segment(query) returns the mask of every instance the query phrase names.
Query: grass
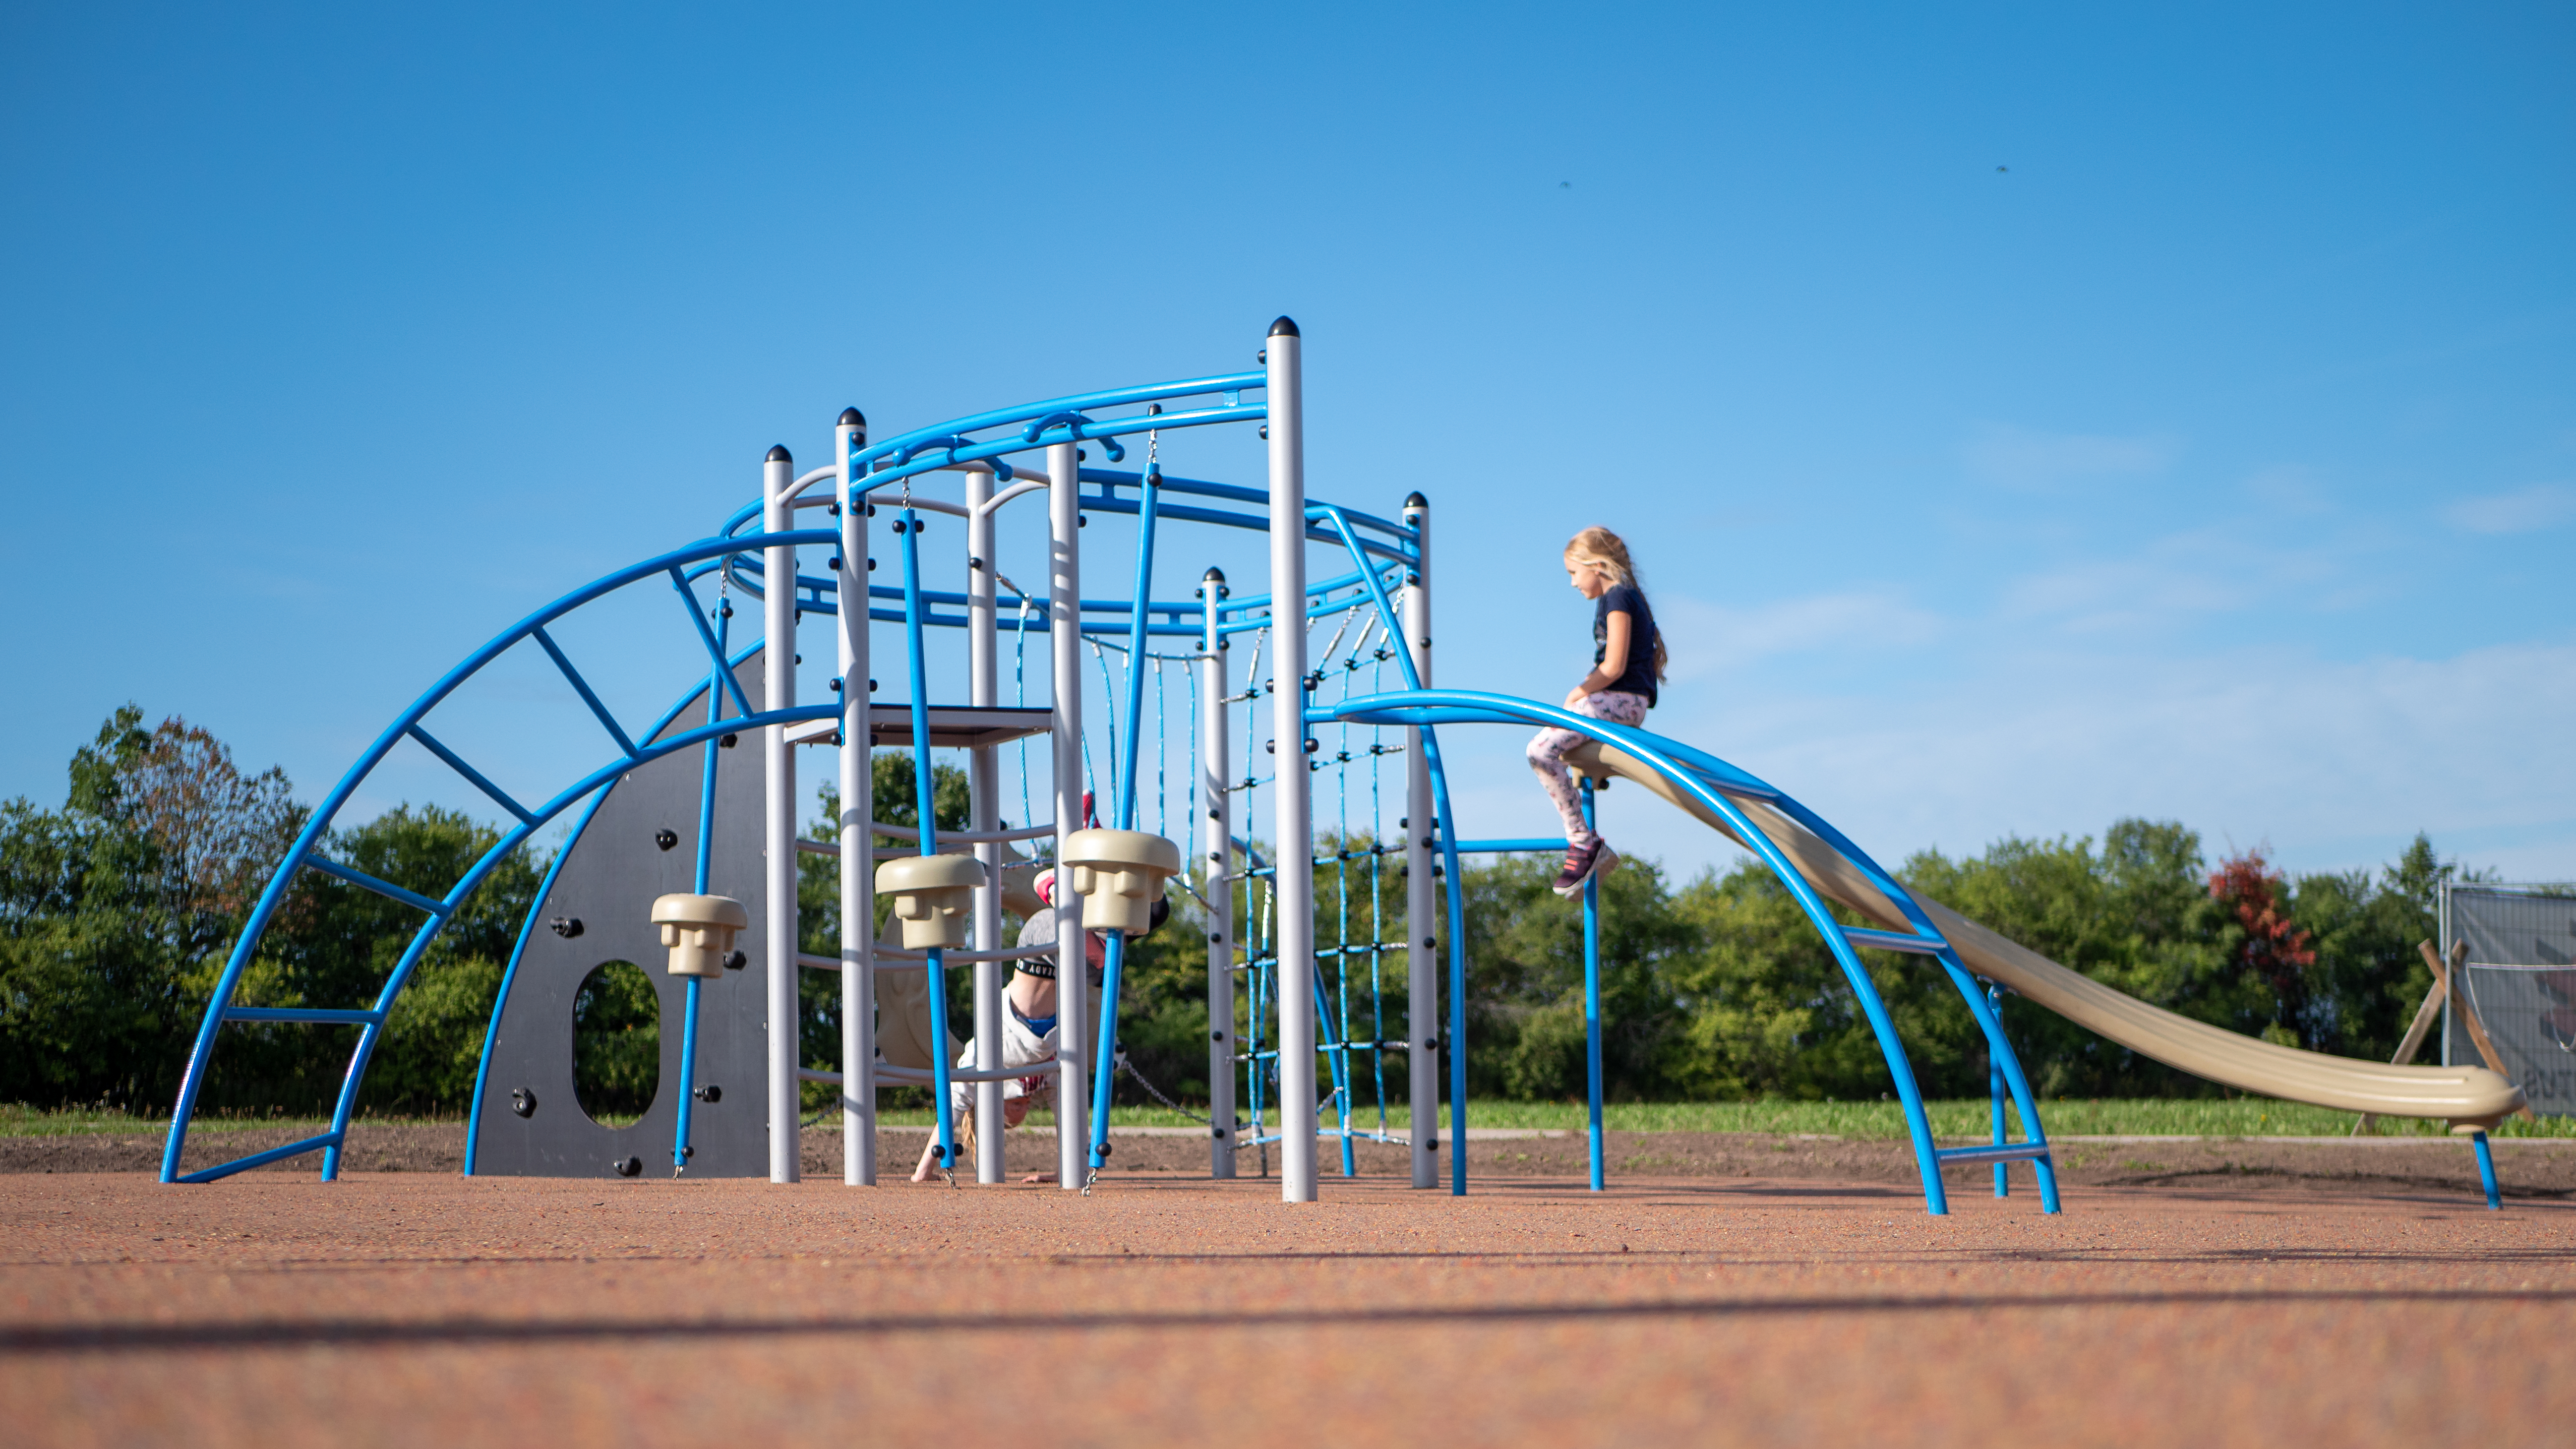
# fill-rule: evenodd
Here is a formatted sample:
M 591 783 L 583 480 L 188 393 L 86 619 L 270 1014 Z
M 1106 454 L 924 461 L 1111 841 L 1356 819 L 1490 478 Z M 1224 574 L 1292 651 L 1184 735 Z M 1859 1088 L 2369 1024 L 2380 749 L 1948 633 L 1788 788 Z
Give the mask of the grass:
M 99 1134 L 159 1134 L 168 1130 L 168 1114 L 132 1113 L 120 1109 L 91 1106 L 46 1109 L 20 1104 L 0 1104 L 0 1137 L 30 1137 Z M 244 1115 L 200 1114 L 191 1121 L 190 1132 L 233 1132 L 277 1128 L 298 1128 L 317 1133 L 329 1129 L 328 1115 Z M 373 1123 L 429 1124 L 463 1118 L 389 1116 L 361 1113 L 358 1120 Z
M 2264 1098 L 2056 1100 L 2041 1104 L 2043 1123 L 2054 1137 L 2109 1135 L 2244 1137 L 2346 1135 L 2356 1121 L 2352 1113 Z M 1906 1135 L 1902 1114 L 1894 1101 L 1795 1102 L 1678 1103 L 1615 1103 L 1605 1106 L 1605 1125 L 1612 1131 L 1801 1134 L 1858 1139 L 1896 1139 Z M 0 1137 L 162 1133 L 168 1118 L 95 1107 L 43 1109 L 0 1104 Z M 1582 1103 L 1471 1102 L 1468 1117 L 1472 1127 L 1581 1131 L 1587 1119 Z M 1928 1103 L 1934 1132 L 1944 1138 L 1985 1138 L 1992 1132 L 1989 1103 L 1974 1099 Z M 200 1116 L 191 1132 L 225 1132 L 267 1128 L 326 1129 L 328 1118 Z M 2576 1138 L 2576 1117 L 2544 1117 L 2535 1123 L 2511 1118 L 2491 1133 L 2498 1138 Z M 1111 1117 L 1118 1126 L 1195 1127 L 1201 1121 L 1167 1109 L 1121 1107 Z M 2381 1119 L 2381 1135 L 2435 1137 L 2447 1130 L 2440 1121 Z M 925 1127 L 932 1123 L 928 1108 L 889 1109 L 879 1115 L 885 1125 Z M 462 1118 L 365 1117 L 368 1122 L 432 1123 Z M 1399 1106 L 1387 1114 L 1391 1128 L 1409 1126 L 1409 1113 Z M 1375 1127 L 1372 1112 L 1355 1116 L 1354 1127 Z M 1032 1114 L 1034 1125 L 1052 1125 L 1050 1113 Z
M 2042 1122 L 2053 1136 L 2341 1136 L 2353 1130 L 2353 1113 L 2259 1098 L 2058 1100 L 2041 1104 Z M 1895 1102 L 1795 1102 L 1680 1103 L 1614 1103 L 1604 1106 L 1605 1127 L 1612 1131 L 1802 1134 L 1860 1139 L 1897 1139 L 1906 1135 L 1905 1119 Z M 1478 1101 L 1469 1106 L 1470 1127 L 1580 1131 L 1586 1126 L 1587 1110 L 1581 1103 Z M 1991 1106 L 1981 1098 L 1927 1103 L 1934 1133 L 1945 1138 L 1984 1138 L 1991 1135 Z M 2490 1134 L 2499 1138 L 2576 1138 L 2576 1118 L 2544 1117 L 2535 1123 L 2511 1118 Z M 1119 1108 L 1112 1115 L 1116 1126 L 1202 1126 L 1200 1121 L 1168 1109 Z M 2442 1137 L 2448 1128 L 2440 1121 L 2382 1118 L 2380 1135 Z M 925 1109 L 880 1112 L 886 1125 L 929 1126 L 932 1115 Z M 1393 1129 L 1409 1126 L 1409 1110 L 1394 1106 L 1386 1119 Z M 1355 1115 L 1354 1127 L 1375 1127 L 1374 1111 Z M 1031 1115 L 1034 1125 L 1052 1125 L 1053 1117 L 1042 1111 Z M 2018 1113 L 2008 1115 L 2009 1126 L 2018 1135 Z
M 2052 1136 L 2340 1136 L 2350 1132 L 2357 1118 L 2346 1112 L 2261 1098 L 2056 1100 L 2040 1104 L 2042 1122 Z M 1681 1131 L 1810 1134 L 1862 1139 L 1893 1139 L 1906 1135 L 1902 1111 L 1894 1101 L 1847 1102 L 1615 1103 L 1604 1106 L 1604 1125 L 1614 1131 Z M 1495 1102 L 1470 1104 L 1469 1126 L 1581 1129 L 1586 1123 L 1582 1104 Z M 1991 1135 L 1991 1105 L 1983 1099 L 1927 1102 L 1932 1128 L 1938 1137 L 1983 1138 Z M 2553 1117 L 2535 1123 L 2512 1119 L 2490 1134 L 2499 1137 L 2576 1137 L 2576 1119 Z M 2444 1135 L 2446 1123 L 2411 1119 L 2381 1119 L 2382 1135 Z M 2008 1125 L 2018 1135 L 2018 1113 L 2008 1113 Z

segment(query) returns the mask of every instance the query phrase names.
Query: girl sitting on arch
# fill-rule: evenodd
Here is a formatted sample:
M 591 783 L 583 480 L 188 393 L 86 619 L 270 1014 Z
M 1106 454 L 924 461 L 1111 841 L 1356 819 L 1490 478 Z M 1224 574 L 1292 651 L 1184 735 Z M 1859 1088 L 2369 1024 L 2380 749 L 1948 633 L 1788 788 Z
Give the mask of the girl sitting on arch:
M 1595 603 L 1593 669 L 1565 696 L 1565 706 L 1579 714 L 1628 725 L 1639 725 L 1655 702 L 1669 657 L 1624 540 L 1608 529 L 1596 526 L 1582 529 L 1568 543 L 1562 555 L 1572 589 Z M 1525 755 L 1563 820 L 1568 846 L 1564 863 L 1551 888 L 1569 900 L 1581 892 L 1586 882 L 1615 868 L 1619 858 L 1583 820 L 1580 797 L 1563 756 L 1587 737 L 1573 731 L 1553 727 L 1541 730 L 1528 745 Z

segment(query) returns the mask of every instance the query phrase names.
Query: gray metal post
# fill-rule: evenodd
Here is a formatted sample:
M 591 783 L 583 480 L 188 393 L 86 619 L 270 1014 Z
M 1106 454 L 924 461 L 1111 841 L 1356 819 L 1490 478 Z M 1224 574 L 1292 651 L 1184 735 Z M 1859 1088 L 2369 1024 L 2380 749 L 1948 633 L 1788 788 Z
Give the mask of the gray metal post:
M 841 985 L 841 1055 L 845 1185 L 874 1185 L 876 1180 L 876 1122 L 873 931 L 872 780 L 868 708 L 869 636 L 867 536 L 864 507 L 852 503 L 848 460 L 853 448 L 866 445 L 866 422 L 857 408 L 842 412 L 835 429 L 840 527 L 838 664 L 842 687 L 842 743 L 838 756 L 840 815 L 838 823 Z
M 1311 776 L 1304 742 L 1308 739 L 1304 603 L 1306 530 L 1302 448 L 1301 337 L 1292 319 L 1282 316 L 1270 328 L 1265 351 L 1274 680 L 1273 713 L 1277 786 L 1277 976 L 1280 1019 L 1279 1054 L 1283 1201 L 1312 1202 L 1317 1196 L 1316 1134 L 1317 1130 L 1315 980 L 1312 859 Z
M 1050 541 L 1049 614 L 1056 861 L 1066 859 L 1068 836 L 1082 828 L 1079 512 L 1078 449 L 1068 441 L 1048 447 Z M 1058 932 L 1059 1065 L 1056 1099 L 1060 1187 L 1080 1190 L 1088 1166 L 1088 978 L 1084 931 Z M 1055 867 L 1055 903 L 1079 910 L 1069 865 Z
M 770 1181 L 793 1183 L 800 1177 L 800 1099 L 797 995 L 798 943 L 795 764 L 783 724 L 762 730 L 765 771 L 765 876 L 767 903 L 767 1092 Z M 796 549 L 773 545 L 764 550 L 764 711 L 777 711 L 794 706 L 796 655 Z M 763 531 L 776 534 L 792 527 L 788 494 L 794 475 L 792 455 L 780 444 L 769 451 L 764 468 Z
M 1411 1110 L 1410 1149 L 1412 1187 L 1428 1189 L 1437 1186 L 1439 1075 L 1438 1027 L 1439 969 L 1436 926 L 1440 898 L 1433 870 L 1434 808 L 1428 757 L 1418 737 L 1407 741 L 1406 889 L 1409 1095 Z M 1422 687 L 1432 687 L 1429 534 L 1427 499 L 1417 491 L 1406 498 L 1402 520 L 1417 531 L 1418 563 L 1411 573 L 1401 604 L 1404 639 Z
M 1225 644 L 1219 633 L 1219 610 L 1226 591 L 1223 572 L 1211 566 L 1203 577 L 1203 649 L 1199 664 L 1202 700 L 1198 749 L 1200 760 L 1199 792 L 1206 803 L 1199 822 L 1203 897 L 1213 909 L 1209 920 L 1207 1002 L 1210 1028 L 1209 1061 L 1212 1177 L 1223 1179 L 1235 1177 L 1235 1093 L 1236 1052 L 1230 843 L 1231 815 L 1228 782 Z
M 985 469 L 966 474 L 970 703 L 981 708 L 997 705 L 997 630 L 993 516 L 984 509 L 994 491 L 995 474 Z M 988 1071 L 1001 1066 L 1008 963 L 983 960 L 974 967 L 975 1068 Z M 1003 1082 L 995 1080 L 975 1084 L 976 1175 L 978 1183 L 997 1184 L 1004 1180 Z M 975 941 L 982 951 L 1003 946 L 1000 889 L 1003 846 L 989 841 L 975 845 L 976 858 L 983 864 L 986 883 L 975 894 Z M 971 830 L 990 833 L 999 829 L 999 771 L 996 747 L 984 746 L 969 750 Z

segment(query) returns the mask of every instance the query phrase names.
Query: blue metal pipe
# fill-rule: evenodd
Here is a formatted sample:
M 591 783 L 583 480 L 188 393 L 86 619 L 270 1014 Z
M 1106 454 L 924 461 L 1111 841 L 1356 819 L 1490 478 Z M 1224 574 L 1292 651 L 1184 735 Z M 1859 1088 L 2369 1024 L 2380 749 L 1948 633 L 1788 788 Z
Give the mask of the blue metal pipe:
M 1449 1062 L 1451 1089 L 1452 1195 L 1466 1195 L 1466 1123 L 1467 1107 L 1464 924 L 1462 873 L 1454 843 L 1455 817 L 1445 778 L 1445 766 L 1434 731 L 1427 722 L 1416 725 L 1417 746 L 1423 753 L 1435 801 L 1433 826 L 1441 843 L 1449 930 L 1450 1000 Z M 1377 572 L 1370 566 L 1347 519 L 1332 504 L 1309 507 L 1310 516 L 1323 516 L 1343 539 L 1390 638 L 1403 638 L 1402 626 Z M 1393 651 L 1411 693 L 1422 693 L 1420 678 L 1408 648 Z
M 1971 1014 L 1986 1037 L 1991 1062 L 2001 1071 L 2005 1089 L 2023 1118 L 2025 1147 L 2039 1149 L 2032 1157 L 2043 1213 L 2054 1214 L 2062 1210 L 2051 1154 L 2028 1080 L 2003 1029 L 1998 1008 L 1999 995 L 1990 988 L 1982 991 L 1946 943 L 1939 957 L 1946 975 L 1967 1001 Z
M 438 738 L 421 726 L 412 726 L 412 738 L 452 770 L 466 777 L 466 783 L 492 798 L 492 802 L 524 821 L 528 818 L 528 809 L 494 783 L 484 779 L 484 772 L 475 769 L 445 744 L 438 744 Z
M 1266 507 L 1269 501 L 1268 490 L 1163 475 L 1162 486 L 1169 492 L 1212 497 Z M 1381 531 L 1396 539 L 1409 543 L 1418 540 L 1418 532 L 1409 526 L 1341 505 L 1331 505 L 1340 509 L 1346 518 L 1355 525 Z M 1141 473 L 1085 468 L 1079 471 L 1079 481 L 1111 487 L 1140 487 Z
M 682 1174 L 692 1153 L 695 1054 L 697 1049 L 702 981 L 693 975 L 685 984 L 684 1022 L 680 1050 L 680 1072 L 672 1155 L 674 1175 Z M 721 752 L 720 737 L 711 739 L 703 746 L 701 787 L 692 890 L 699 895 L 708 894 L 717 780 Z M 708 681 L 710 725 L 720 721 L 724 694 L 712 672 Z M 719 658 L 724 658 L 729 635 L 730 614 L 720 605 L 715 625 Z
M 2024 1121 L 2025 1142 L 2045 1149 L 2046 1139 L 2035 1096 L 2002 1025 L 1994 1000 L 1982 992 L 1911 893 L 1841 832 L 1799 802 L 1775 792 L 1777 807 L 1855 866 L 1916 931 L 1915 937 L 1879 932 L 1857 932 L 1862 936 L 1877 937 L 1899 950 L 1922 951 L 1925 942 L 1939 942 L 1935 955 L 1987 1038 L 1991 1058 L 2001 1067 L 2007 1089 Z M 2044 1150 L 2032 1159 L 2044 1213 L 2055 1214 L 2062 1210 L 2052 1156 Z M 1855 928 L 1843 928 L 1847 939 L 1855 935 Z
M 1065 396 L 972 415 L 887 438 L 853 453 L 854 462 L 871 462 L 932 438 L 1024 424 L 1029 420 L 1061 412 L 1081 412 L 1182 398 L 1261 389 L 1267 384 L 1265 371 L 1214 375 Z
M 700 1015 L 702 979 L 692 975 L 686 982 L 675 1135 L 671 1154 L 674 1176 L 683 1173 L 691 1155 L 692 1111 L 694 1096 L 694 1062 Z
M 1603 1059 L 1601 1035 L 1599 878 L 1597 873 L 1585 880 L 1583 899 L 1585 1023 L 1586 1031 L 1589 1146 L 1589 1188 L 1596 1193 L 1605 1190 L 1603 1103 Z M 1597 829 L 1595 787 L 1589 775 L 1581 778 L 1580 791 L 1582 814 L 1587 829 Z
M 302 864 L 319 872 L 412 906 L 428 913 L 435 919 L 443 919 L 455 908 L 452 904 L 433 899 L 321 856 L 308 854 Z
M 993 428 L 1019 427 L 1036 418 L 1199 396 L 1227 396 L 1225 408 L 1162 414 L 1158 426 L 1190 426 L 1208 422 L 1251 420 L 1266 416 L 1266 408 L 1239 404 L 1239 393 L 1265 388 L 1266 375 L 1256 371 L 1117 388 L 998 409 L 911 430 L 850 451 L 850 477 L 865 475 L 871 487 L 893 470 L 871 472 L 878 464 L 900 457 L 908 459 L 925 447 Z M 757 501 L 728 517 L 718 534 L 729 535 L 762 512 Z M 1140 429 L 1123 426 L 1134 419 L 1119 419 L 1090 428 L 1123 433 Z M 1004 451 L 1030 451 L 1027 439 L 1014 439 Z M 947 464 L 933 459 L 930 468 L 911 468 L 916 473 Z M 1099 435 L 1086 428 L 1082 436 Z
M 726 665 L 724 649 L 707 623 L 693 587 L 682 575 L 678 567 L 670 569 L 675 588 L 680 595 L 693 626 L 708 654 L 713 671 L 719 676 L 725 692 L 732 696 L 739 712 L 746 717 L 754 712 L 740 686 Z
M 916 510 L 907 505 L 901 509 L 895 529 L 902 540 L 910 723 L 912 731 L 919 849 L 923 857 L 937 854 L 933 771 L 927 711 L 919 552 L 920 519 Z M 937 1161 L 952 1174 L 957 1162 L 950 1080 L 948 1014 L 944 976 L 944 948 L 934 945 L 924 951 L 931 1022 L 934 1105 Z
M 911 478 L 973 462 L 988 462 L 1068 441 L 1105 440 L 1114 448 L 1116 438 L 1144 431 L 1266 420 L 1268 411 L 1262 403 L 1164 414 L 1157 418 L 1053 423 L 1034 438 L 1018 435 L 979 442 L 951 436 L 928 440 L 938 445 L 935 451 L 900 461 L 874 447 L 854 455 L 849 500 L 864 503 L 868 494 Z M 1004 465 L 996 465 L 997 474 L 1004 471 Z
M 1267 532 L 1268 520 L 1262 516 L 1188 506 L 1166 504 L 1166 512 L 1175 519 L 1239 528 L 1249 531 Z M 1133 513 L 1135 505 L 1127 500 L 1101 495 L 1084 495 L 1081 505 L 1084 511 L 1111 514 Z M 1362 541 L 1366 553 L 1400 562 L 1411 562 L 1418 556 L 1398 543 L 1384 543 L 1371 539 Z M 1342 541 L 1321 528 L 1308 527 L 1305 535 L 1315 542 L 1333 543 Z
M 1322 600 L 1312 603 L 1300 617 L 1306 621 L 1343 613 L 1369 601 L 1366 593 L 1356 593 L 1348 597 Z M 1230 637 L 1234 635 L 1269 627 L 1275 622 L 1274 618 L 1266 616 L 1219 626 L 1220 637 Z
M 1554 706 L 1498 695 L 1452 690 L 1413 690 L 1401 695 L 1363 696 L 1336 704 L 1332 713 L 1361 722 L 1412 722 L 1432 714 L 1464 719 L 1481 716 L 1483 722 L 1546 724 L 1615 745 L 1654 768 L 1728 824 L 1743 844 L 1761 857 L 1825 939 L 1861 1005 L 1882 1050 L 1913 1138 L 1930 1214 L 1947 1214 L 1946 1193 L 1939 1174 L 1939 1161 L 1922 1098 L 1892 1020 L 1858 956 L 1823 901 L 1775 843 L 1757 829 L 1728 796 L 1700 772 L 1687 768 L 1661 737 Z
M 1183 625 L 1150 624 L 1147 632 L 1154 637 L 1174 637 L 1199 638 L 1203 631 L 1197 627 Z M 1120 623 L 1084 624 L 1079 631 L 1081 635 L 1106 637 L 1128 633 L 1130 626 Z M 970 621 L 960 616 L 925 615 L 921 622 L 927 627 L 966 627 Z M 1015 619 L 1004 618 L 996 620 L 995 627 L 1001 630 L 1025 630 L 1029 632 L 1047 632 L 1044 622 L 1034 622 L 1025 626 Z M 907 617 L 899 610 L 871 610 L 870 617 L 876 622 L 905 623 Z
M 2490 1210 L 2501 1210 L 2500 1188 L 2487 1133 L 2483 1130 L 2475 1130 L 2471 1136 L 2487 1205 Z
M 307 1139 L 258 1152 L 216 1166 L 178 1177 L 165 1177 L 165 1182 L 193 1184 L 209 1183 L 237 1173 L 312 1151 L 334 1149 L 341 1143 L 343 1133 L 331 1131 Z
M 702 774 L 693 878 L 695 894 L 707 894 L 709 882 L 716 792 L 721 744 L 719 736 L 710 738 L 703 747 Z M 721 723 L 724 697 L 717 674 L 731 676 L 731 667 L 711 672 L 708 683 L 709 697 L 708 724 Z M 723 658 L 730 620 L 720 616 L 717 625 L 719 658 Z
M 2008 1142 L 2005 1100 L 2005 1088 L 2000 1059 L 1989 1049 L 1989 1083 L 1992 1117 L 1992 1143 L 1999 1148 Z M 2009 1177 L 2005 1163 L 1999 1162 L 1994 1165 L 1994 1181 L 1995 1197 L 2009 1198 Z M 2000 1010 L 2000 987 L 1988 982 L 1985 993 L 1990 1009 Z
M 1351 1125 L 1352 1098 L 1346 1022 L 1336 1021 L 1319 972 L 1310 977 L 1317 1023 L 1323 1038 L 1318 1049 L 1324 1053 L 1333 1084 L 1332 1097 L 1335 1102 L 1343 1169 L 1346 1177 L 1357 1176 Z
M 1366 571 L 1355 570 L 1351 573 L 1309 584 L 1305 591 L 1311 607 L 1307 617 L 1315 617 L 1314 608 L 1323 608 L 1328 611 L 1348 607 L 1370 593 L 1365 580 L 1371 573 L 1383 577 L 1402 571 L 1400 564 L 1391 563 L 1384 565 L 1370 565 Z M 1270 611 L 1273 596 L 1265 594 L 1232 598 L 1220 608 L 1220 616 L 1233 615 L 1238 623 L 1220 632 L 1240 632 L 1243 627 L 1258 627 L 1269 620 L 1249 617 Z M 1348 589 L 1351 597 L 1336 600 L 1326 596 Z M 1338 535 L 1327 535 L 1324 542 L 1340 542 Z
M 1134 830 L 1144 679 L 1142 657 L 1145 652 L 1156 527 L 1161 504 L 1158 468 L 1147 468 L 1137 509 L 1139 524 L 1131 623 L 1125 734 L 1119 766 L 1118 796 L 1113 817 L 1119 830 Z M 1124 932 L 1111 932 L 1106 943 L 1099 1034 L 1094 1053 L 1094 1076 L 1089 1165 L 1095 1173 L 1106 1164 L 1109 1114 L 1116 1067 L 1118 1003 L 1122 977 Z
M 632 757 L 636 751 L 632 740 L 543 626 L 531 631 L 532 635 L 558 667 L 568 681 L 624 752 Z

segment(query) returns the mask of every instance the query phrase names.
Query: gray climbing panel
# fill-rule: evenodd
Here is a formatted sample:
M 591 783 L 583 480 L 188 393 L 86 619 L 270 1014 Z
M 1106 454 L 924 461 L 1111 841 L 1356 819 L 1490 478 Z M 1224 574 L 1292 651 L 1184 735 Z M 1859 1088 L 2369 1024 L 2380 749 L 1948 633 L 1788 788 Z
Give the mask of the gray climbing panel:
M 705 750 L 687 749 L 631 771 L 618 781 L 577 838 L 543 901 L 500 1016 L 479 1114 L 477 1174 L 572 1177 L 669 1174 L 675 1129 L 686 981 L 666 973 L 667 955 L 648 913 L 657 895 L 693 890 Z M 738 941 L 746 966 L 706 982 L 702 993 L 689 1176 L 767 1176 L 765 895 L 762 868 L 763 791 L 760 738 L 750 733 L 719 750 L 708 892 L 740 899 L 753 922 Z M 659 1085 L 650 1108 L 632 1126 L 612 1127 L 593 1121 L 575 1099 L 573 1050 L 575 997 L 587 976 L 604 962 L 633 962 L 653 980 L 661 1014 Z M 735 670 L 746 698 L 762 698 L 762 659 L 756 653 Z M 703 697 L 677 716 L 665 736 L 697 727 L 707 716 Z

